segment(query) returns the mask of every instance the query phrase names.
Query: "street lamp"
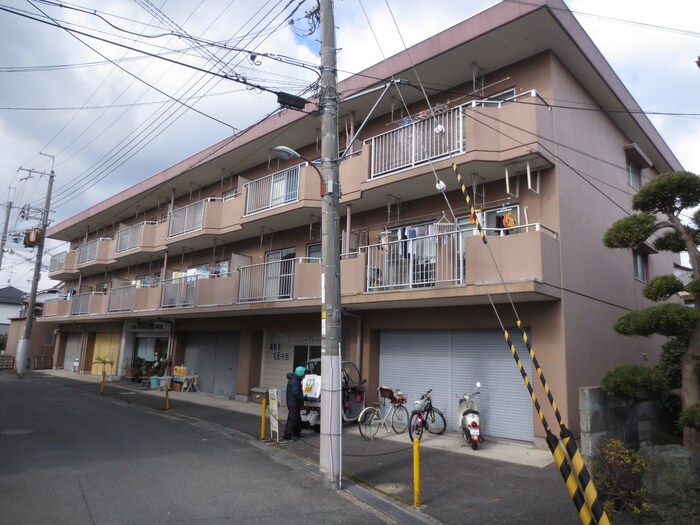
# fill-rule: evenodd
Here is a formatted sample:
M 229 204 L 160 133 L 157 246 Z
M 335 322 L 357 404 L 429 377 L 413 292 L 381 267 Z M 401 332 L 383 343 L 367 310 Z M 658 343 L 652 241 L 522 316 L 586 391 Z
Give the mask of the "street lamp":
M 284 146 L 278 146 L 274 148 L 279 158 L 283 160 L 300 159 L 308 163 L 317 173 L 319 177 L 320 181 L 320 194 L 322 198 L 325 193 L 325 184 L 321 173 L 317 166 L 313 164 L 310 160 L 303 156 L 295 150 L 291 148 Z

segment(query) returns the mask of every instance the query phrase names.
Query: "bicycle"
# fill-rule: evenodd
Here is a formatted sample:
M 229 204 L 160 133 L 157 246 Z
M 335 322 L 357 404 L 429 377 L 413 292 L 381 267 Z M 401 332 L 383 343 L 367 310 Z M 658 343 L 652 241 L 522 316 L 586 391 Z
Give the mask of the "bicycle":
M 378 397 L 383 399 L 384 404 L 389 400 L 391 404 L 390 408 L 386 414 L 382 417 L 380 408 L 381 402 L 379 401 L 375 402 L 373 406 L 365 408 L 360 414 L 358 419 L 360 434 L 367 440 L 372 440 L 376 435 L 380 427 L 384 427 L 389 433 L 388 423 L 390 420 L 392 429 L 397 435 L 405 432 L 408 426 L 409 414 L 405 406 L 406 398 L 399 390 L 394 391 L 390 388 L 381 386 L 377 389 L 378 393 Z
M 417 400 L 414 403 L 414 409 L 410 415 L 408 428 L 411 441 L 415 439 L 421 440 L 425 429 L 432 434 L 439 435 L 443 434 L 446 428 L 446 421 L 443 413 L 438 409 L 433 406 L 431 396 L 432 389 L 430 389 Z

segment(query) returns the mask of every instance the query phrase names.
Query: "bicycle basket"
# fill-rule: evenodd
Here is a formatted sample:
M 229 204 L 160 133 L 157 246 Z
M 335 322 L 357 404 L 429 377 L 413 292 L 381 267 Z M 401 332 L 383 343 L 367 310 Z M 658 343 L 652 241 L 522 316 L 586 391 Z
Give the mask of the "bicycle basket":
M 415 410 L 423 412 L 427 406 L 429 402 L 429 398 L 425 398 L 423 399 L 417 400 L 414 402 L 414 406 Z
M 399 390 L 394 390 L 387 387 L 381 386 L 378 388 L 380 397 L 384 399 L 388 399 L 394 404 L 402 404 L 406 402 L 406 398 L 404 394 Z

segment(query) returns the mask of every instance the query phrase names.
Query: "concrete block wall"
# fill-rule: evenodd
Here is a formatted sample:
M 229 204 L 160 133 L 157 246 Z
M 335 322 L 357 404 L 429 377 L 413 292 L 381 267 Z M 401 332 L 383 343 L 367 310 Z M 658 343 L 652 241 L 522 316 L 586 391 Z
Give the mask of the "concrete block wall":
M 652 444 L 652 438 L 658 425 L 658 407 L 651 401 L 644 401 L 636 403 L 625 402 L 615 397 L 609 396 L 599 387 L 580 387 L 579 392 L 579 402 L 581 433 L 581 453 L 586 457 L 590 458 L 597 455 L 599 443 L 604 439 L 608 438 L 619 439 L 629 447 L 638 448 Z

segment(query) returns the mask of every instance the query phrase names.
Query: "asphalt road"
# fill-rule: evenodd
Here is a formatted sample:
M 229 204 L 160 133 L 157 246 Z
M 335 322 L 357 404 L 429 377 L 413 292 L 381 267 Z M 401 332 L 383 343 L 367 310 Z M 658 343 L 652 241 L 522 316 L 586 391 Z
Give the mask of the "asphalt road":
M 216 426 L 201 420 L 190 420 L 112 398 L 96 395 L 94 385 L 90 392 L 33 379 L 20 380 L 7 372 L 0 375 L 0 524 L 122 524 L 185 523 L 326 524 L 391 522 L 346 492 L 321 490 L 317 476 L 266 451 L 248 437 L 220 431 Z
M 21 381 L 11 372 L 0 371 L 0 524 L 49 523 L 238 523 L 327 524 L 342 523 L 461 524 L 576 525 L 581 523 L 559 474 L 553 465 L 519 464 L 487 457 L 489 447 L 510 454 L 509 446 L 487 443 L 478 451 L 460 447 L 458 438 L 442 449 L 421 446 L 421 511 L 413 508 L 413 464 L 411 443 L 403 436 L 364 441 L 354 426 L 345 426 L 343 437 L 344 490 L 336 492 L 321 489 L 318 475 L 319 435 L 305 429 L 303 440 L 272 446 L 259 442 L 260 421 L 259 406 L 200 395 L 190 398 L 188 393 L 174 398 L 171 411 L 164 412 L 163 392 L 145 392 L 128 384 L 108 384 L 102 397 L 94 381 L 34 374 Z

